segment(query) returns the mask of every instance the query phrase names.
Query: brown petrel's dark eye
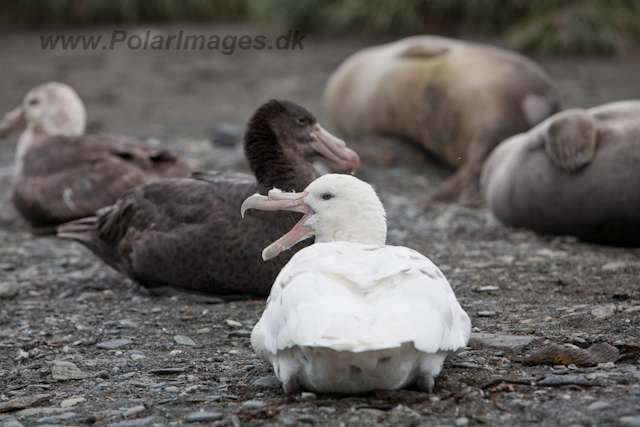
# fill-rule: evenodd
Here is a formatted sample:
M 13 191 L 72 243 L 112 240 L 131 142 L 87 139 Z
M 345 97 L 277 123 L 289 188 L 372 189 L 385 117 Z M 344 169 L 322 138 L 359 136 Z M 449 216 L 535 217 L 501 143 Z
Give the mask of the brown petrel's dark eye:
M 37 98 L 34 98 L 29 101 L 29 105 L 34 106 L 39 104 L 40 102 L 41 101 Z
M 325 200 L 329 200 L 333 198 L 334 196 L 330 193 L 325 193 L 322 195 L 322 199 Z
M 300 124 L 305 124 L 307 121 L 308 120 L 304 117 L 301 116 L 297 118 L 297 122 Z

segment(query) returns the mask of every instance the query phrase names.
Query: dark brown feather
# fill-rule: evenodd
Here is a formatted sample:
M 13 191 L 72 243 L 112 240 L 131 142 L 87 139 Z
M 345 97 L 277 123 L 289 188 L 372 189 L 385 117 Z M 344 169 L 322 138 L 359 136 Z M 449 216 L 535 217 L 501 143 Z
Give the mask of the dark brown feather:
M 187 163 L 168 151 L 148 146 L 137 140 L 126 137 L 87 134 L 78 137 L 48 136 L 36 137 L 25 155 L 23 167 L 13 186 L 13 201 L 21 215 L 34 227 L 50 226 L 95 214 L 98 209 L 112 204 L 128 189 L 166 177 L 187 177 L 192 171 Z
M 286 191 L 301 191 L 319 175 L 308 160 L 316 155 L 308 146 L 311 128 L 317 123 L 315 117 L 300 105 L 286 101 L 270 101 L 259 108 L 248 123 L 245 135 L 245 153 L 256 178 L 242 173 L 198 172 L 188 179 L 165 179 L 130 190 L 121 197 L 110 211 L 84 225 L 78 221 L 58 227 L 58 236 L 75 239 L 87 246 L 108 264 L 147 287 L 171 287 L 213 294 L 267 294 L 277 274 L 296 250 L 284 253 L 277 258 L 266 262 L 261 259 L 262 250 L 289 230 L 301 216 L 287 213 L 252 211 L 242 220 L 240 213 L 241 204 L 250 195 L 268 190 L 275 186 Z M 309 244 L 305 242 L 296 246 L 295 250 Z

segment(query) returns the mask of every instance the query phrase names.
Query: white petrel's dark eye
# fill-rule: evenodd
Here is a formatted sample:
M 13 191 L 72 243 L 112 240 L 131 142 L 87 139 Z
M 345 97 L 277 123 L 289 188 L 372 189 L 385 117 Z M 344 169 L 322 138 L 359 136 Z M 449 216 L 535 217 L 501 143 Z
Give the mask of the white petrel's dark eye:
M 322 195 L 322 199 L 325 200 L 329 200 L 333 198 L 334 197 L 333 194 L 329 193 L 325 193 Z
M 41 101 L 37 98 L 34 98 L 29 101 L 29 105 L 34 106 L 39 104 L 40 102 Z

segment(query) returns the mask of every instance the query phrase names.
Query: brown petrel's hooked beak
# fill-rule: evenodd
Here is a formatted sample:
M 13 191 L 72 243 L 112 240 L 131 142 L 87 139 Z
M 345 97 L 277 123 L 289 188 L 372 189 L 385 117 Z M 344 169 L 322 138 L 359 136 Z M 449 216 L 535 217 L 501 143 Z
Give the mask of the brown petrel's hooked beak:
M 304 203 L 302 199 L 307 196 L 307 193 L 287 193 L 275 188 L 269 191 L 268 196 L 264 196 L 257 193 L 247 198 L 243 203 L 241 207 L 241 216 L 244 218 L 245 211 L 249 209 L 254 209 L 270 211 L 281 210 L 287 210 L 296 212 L 307 213 L 309 208 Z
M 303 217 L 290 231 L 263 250 L 262 257 L 266 261 L 275 257 L 281 252 L 290 248 L 299 242 L 312 236 L 312 232 L 311 228 L 304 225 L 306 219 L 315 213 L 303 200 L 307 195 L 307 193 L 285 193 L 273 188 L 266 196 L 255 194 L 246 199 L 243 203 L 241 209 L 241 214 L 244 219 L 245 210 L 252 209 L 265 210 L 269 211 L 276 210 L 285 210 L 304 213 Z
M 8 136 L 17 131 L 24 129 L 26 126 L 26 122 L 24 110 L 22 106 L 20 106 L 6 114 L 0 122 L 0 138 L 4 138 Z
M 355 172 L 358 168 L 360 163 L 358 155 L 352 150 L 347 147 L 344 141 L 336 137 L 327 131 L 316 123 L 311 134 L 313 140 L 309 145 L 323 156 L 336 163 L 342 168 L 351 172 Z

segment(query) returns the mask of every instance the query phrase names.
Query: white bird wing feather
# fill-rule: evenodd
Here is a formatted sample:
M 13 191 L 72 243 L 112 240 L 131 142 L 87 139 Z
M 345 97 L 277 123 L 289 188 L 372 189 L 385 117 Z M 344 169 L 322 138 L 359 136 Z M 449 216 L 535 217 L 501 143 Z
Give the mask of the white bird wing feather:
M 374 246 L 343 242 L 315 244 L 298 252 L 282 270 L 274 283 L 264 314 L 252 332 L 252 344 L 259 355 L 264 349 L 273 354 L 281 350 L 296 346 L 319 346 L 357 352 L 397 347 L 406 342 L 413 342 L 417 349 L 429 353 L 458 350 L 467 344 L 471 329 L 469 317 L 460 306 L 446 278 L 429 259 L 409 248 L 393 246 Z

